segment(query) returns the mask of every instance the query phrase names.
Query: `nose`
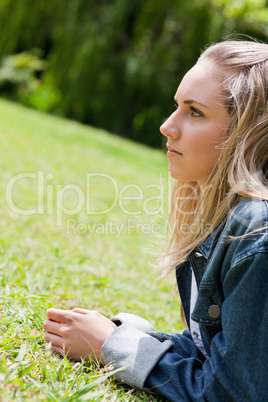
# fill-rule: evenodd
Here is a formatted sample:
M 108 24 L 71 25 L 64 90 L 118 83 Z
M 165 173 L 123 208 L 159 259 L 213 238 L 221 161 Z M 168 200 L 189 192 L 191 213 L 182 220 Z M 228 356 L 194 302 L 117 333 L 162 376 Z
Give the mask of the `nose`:
M 160 127 L 160 131 L 164 136 L 169 137 L 176 139 L 180 136 L 180 130 L 179 128 L 177 116 L 176 117 L 177 110 L 173 112 L 168 118 Z

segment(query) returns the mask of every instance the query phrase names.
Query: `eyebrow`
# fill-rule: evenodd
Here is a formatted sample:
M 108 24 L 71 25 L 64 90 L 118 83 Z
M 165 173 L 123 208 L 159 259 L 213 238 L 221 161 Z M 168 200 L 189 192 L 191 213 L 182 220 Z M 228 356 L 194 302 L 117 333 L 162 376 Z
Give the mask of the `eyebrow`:
M 208 106 L 204 105 L 204 104 L 193 99 L 191 99 L 183 101 L 184 104 L 190 104 L 195 103 L 200 105 L 206 108 L 208 108 Z
M 195 103 L 200 105 L 208 109 L 209 109 L 209 107 L 198 101 L 193 99 L 191 99 L 183 101 L 183 103 L 188 105 L 189 104 Z M 175 101 L 177 105 L 178 103 L 176 99 L 176 97 L 174 97 L 174 101 Z

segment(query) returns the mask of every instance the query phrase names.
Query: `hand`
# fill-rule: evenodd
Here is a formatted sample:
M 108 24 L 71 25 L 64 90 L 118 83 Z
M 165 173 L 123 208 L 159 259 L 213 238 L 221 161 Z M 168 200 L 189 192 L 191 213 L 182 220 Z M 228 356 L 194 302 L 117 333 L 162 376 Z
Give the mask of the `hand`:
M 71 310 L 60 310 L 51 308 L 47 310 L 47 315 L 48 319 L 44 322 L 43 328 L 45 329 L 45 342 L 51 343 L 53 351 L 61 355 L 61 356 L 66 355 L 73 360 L 79 361 L 83 358 L 88 361 L 90 357 L 97 362 L 101 362 L 101 348 L 103 344 L 108 337 L 114 330 L 116 326 L 112 321 L 97 312 L 78 308 Z

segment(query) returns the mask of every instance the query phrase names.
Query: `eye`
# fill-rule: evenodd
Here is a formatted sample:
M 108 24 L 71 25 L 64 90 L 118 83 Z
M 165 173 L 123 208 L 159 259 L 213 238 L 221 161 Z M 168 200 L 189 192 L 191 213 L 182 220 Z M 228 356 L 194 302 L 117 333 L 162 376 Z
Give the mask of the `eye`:
M 190 108 L 192 117 L 199 117 L 203 116 L 202 112 L 201 112 L 197 109 L 195 107 L 191 106 Z
M 174 105 L 176 110 L 178 108 L 178 104 L 176 100 L 174 100 Z
M 199 117 L 203 116 L 203 113 L 201 112 L 197 109 L 191 106 L 190 109 L 192 113 L 191 112 L 192 117 Z

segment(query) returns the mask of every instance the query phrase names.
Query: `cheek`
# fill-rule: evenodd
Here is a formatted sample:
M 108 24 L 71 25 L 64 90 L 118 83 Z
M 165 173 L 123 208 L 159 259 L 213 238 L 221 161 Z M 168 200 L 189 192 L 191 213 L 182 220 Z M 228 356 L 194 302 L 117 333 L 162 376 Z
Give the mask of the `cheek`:
M 224 139 L 222 133 L 215 133 L 216 129 L 215 130 L 210 128 L 210 130 L 206 130 L 200 133 L 194 137 L 189 139 L 187 146 L 189 151 L 189 155 L 197 160 L 206 166 L 210 166 L 214 164 L 217 160 L 219 156 L 220 152 L 221 144 Z
M 215 140 L 213 137 L 213 135 L 209 135 L 209 131 L 205 130 L 204 131 L 196 133 L 195 135 L 191 136 L 188 137 L 186 147 L 187 145 L 188 152 L 199 155 L 206 154 L 209 156 L 208 154 L 214 153 L 214 150 L 216 145 Z
M 217 125 L 213 125 L 209 127 L 204 131 L 203 132 L 203 136 L 200 136 L 199 141 L 199 143 L 203 144 L 204 149 L 210 150 L 210 152 L 217 154 L 219 153 L 219 150 L 223 142 L 226 137 L 226 130 L 224 125 L 221 126 Z

